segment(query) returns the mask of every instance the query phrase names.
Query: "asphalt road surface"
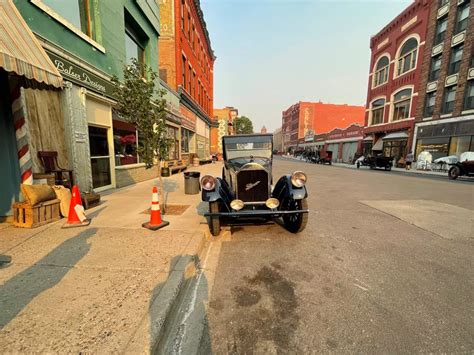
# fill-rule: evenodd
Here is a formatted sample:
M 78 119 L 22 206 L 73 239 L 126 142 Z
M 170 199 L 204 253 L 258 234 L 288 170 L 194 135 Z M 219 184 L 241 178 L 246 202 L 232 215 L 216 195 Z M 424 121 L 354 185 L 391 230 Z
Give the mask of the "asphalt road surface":
M 231 239 L 221 243 L 207 314 L 207 325 L 200 349 L 202 353 L 312 353 L 316 352 L 399 353 L 428 352 L 474 352 L 474 182 L 463 182 L 406 176 L 389 172 L 313 165 L 295 161 L 276 159 L 273 168 L 274 178 L 295 170 L 303 170 L 308 174 L 309 207 L 311 211 L 306 230 L 298 235 L 288 233 L 278 224 L 234 228 Z

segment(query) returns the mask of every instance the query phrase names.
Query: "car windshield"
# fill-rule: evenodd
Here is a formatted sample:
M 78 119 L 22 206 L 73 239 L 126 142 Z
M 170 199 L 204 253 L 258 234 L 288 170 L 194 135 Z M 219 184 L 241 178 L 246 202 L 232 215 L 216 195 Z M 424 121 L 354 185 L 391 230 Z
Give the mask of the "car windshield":
M 271 159 L 272 151 L 272 145 L 271 136 L 240 137 L 236 136 L 237 137 L 228 137 L 224 138 L 224 145 L 226 153 L 227 160 L 239 158 L 258 157 L 262 158 Z

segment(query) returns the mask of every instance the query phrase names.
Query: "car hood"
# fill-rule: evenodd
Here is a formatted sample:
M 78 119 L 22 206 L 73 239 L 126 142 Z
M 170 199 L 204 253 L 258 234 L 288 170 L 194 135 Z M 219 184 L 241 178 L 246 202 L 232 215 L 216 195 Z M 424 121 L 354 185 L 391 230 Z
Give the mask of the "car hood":
M 243 168 L 254 168 L 260 166 L 266 170 L 270 170 L 271 168 L 271 161 L 270 159 L 262 158 L 252 158 L 254 159 L 246 158 L 233 158 L 235 159 L 231 159 L 226 162 L 228 167 L 233 170 L 238 171 L 242 169 Z

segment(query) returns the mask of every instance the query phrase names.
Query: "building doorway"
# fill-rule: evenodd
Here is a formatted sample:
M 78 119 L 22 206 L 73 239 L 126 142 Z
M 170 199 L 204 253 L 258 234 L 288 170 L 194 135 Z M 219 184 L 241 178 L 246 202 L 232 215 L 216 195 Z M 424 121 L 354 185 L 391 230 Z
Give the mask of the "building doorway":
M 12 211 L 11 207 L 13 202 L 19 201 L 20 187 L 21 178 L 20 177 L 20 170 L 17 156 L 16 147 L 17 147 L 10 103 L 9 99 L 10 95 L 8 86 L 4 84 L 8 82 L 7 76 L 0 73 L 0 102 L 0 164 L 1 168 L 0 179 L 0 222 L 6 216 L 12 216 Z

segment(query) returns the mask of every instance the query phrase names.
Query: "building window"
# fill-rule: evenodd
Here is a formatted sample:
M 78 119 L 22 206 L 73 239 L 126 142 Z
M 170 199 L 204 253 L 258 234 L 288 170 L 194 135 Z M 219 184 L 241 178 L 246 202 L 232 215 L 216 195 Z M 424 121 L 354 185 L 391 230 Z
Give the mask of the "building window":
M 195 27 L 193 23 L 192 28 L 191 37 L 191 41 L 193 52 L 195 49 Z
M 191 96 L 192 94 L 192 68 L 190 64 L 188 67 L 189 72 L 188 73 L 188 92 Z
M 466 89 L 466 95 L 464 105 L 464 110 L 473 110 L 474 108 L 474 80 L 469 80 L 471 81 L 468 81 Z
M 395 140 L 383 141 L 383 155 L 386 157 L 393 157 L 396 162 L 402 157 L 406 157 L 406 151 L 407 141 L 406 139 L 404 140 Z
M 186 88 L 186 83 L 187 85 L 186 78 L 186 70 L 187 72 L 186 63 L 186 58 L 183 54 L 182 61 L 182 85 L 185 90 Z
M 167 135 L 171 142 L 168 153 L 168 160 L 174 160 L 179 159 L 179 143 L 178 132 L 178 128 L 171 126 L 167 126 Z
M 379 59 L 376 65 L 374 76 L 374 81 L 373 86 L 376 87 L 386 82 L 387 82 L 388 78 L 389 66 L 389 59 L 387 56 L 383 56 L 383 57 Z
M 181 28 L 184 32 L 185 24 L 184 12 L 185 4 L 185 0 L 181 0 L 181 13 L 180 11 L 181 19 Z
M 133 59 L 137 59 L 139 64 L 143 66 L 145 63 L 144 46 L 137 33 L 129 24 L 125 23 L 125 62 L 127 65 L 131 65 Z
M 188 38 L 190 38 L 191 34 L 191 15 L 189 11 L 188 10 L 187 23 L 187 30 Z
M 455 137 L 451 137 L 451 140 L 449 146 L 449 155 L 455 155 L 459 158 L 462 153 L 466 152 L 471 151 L 474 142 L 473 139 L 474 136 L 453 136 Z
M 411 101 L 412 89 L 405 89 L 400 91 L 394 95 L 393 114 L 392 121 L 397 121 L 403 119 L 409 118 Z
M 445 17 L 438 20 L 437 23 L 435 37 L 434 41 L 434 45 L 437 45 L 443 42 L 445 37 L 446 30 L 447 28 L 448 18 L 446 15 Z
M 371 112 L 371 124 L 369 125 L 374 125 L 383 123 L 384 110 L 385 104 L 385 100 L 383 99 L 378 99 L 372 103 Z
M 442 109 L 442 113 L 445 114 L 452 113 L 454 109 L 455 100 L 457 85 L 455 85 L 445 89 L 443 103 Z
M 195 99 L 196 99 L 196 74 L 193 70 L 193 85 L 192 94 Z
M 459 72 L 461 61 L 463 54 L 463 45 L 459 45 L 459 46 L 452 48 L 450 60 L 448 70 L 448 75 L 451 75 Z
M 181 131 L 181 149 L 183 153 L 189 153 L 190 151 L 190 146 L 191 140 L 193 136 L 193 132 L 190 131 L 186 129 L 182 128 Z
M 429 81 L 433 81 L 438 80 L 441 66 L 442 58 L 442 56 L 441 55 L 437 55 L 431 59 L 431 63 L 429 77 Z
M 416 62 L 418 43 L 415 38 L 410 38 L 402 47 L 400 53 L 398 61 L 397 76 L 399 76 L 415 68 L 416 66 Z
M 450 0 L 439 0 L 439 8 L 440 8 L 446 4 L 449 3 Z
M 469 17 L 470 7 L 470 1 L 465 1 L 463 4 L 458 7 L 457 17 L 454 34 L 457 34 L 465 30 L 466 30 Z
M 433 115 L 436 98 L 436 90 L 435 92 L 431 92 L 426 94 L 426 98 L 424 112 L 424 117 L 430 117 Z
M 118 166 L 133 164 L 138 163 L 137 146 L 137 141 L 136 128 L 132 124 L 114 119 L 113 122 L 114 149 L 115 153 L 115 165 Z
M 59 15 L 66 20 L 71 24 L 89 37 L 94 39 L 94 33 L 92 23 L 93 23 L 91 13 L 92 8 L 91 8 L 89 0 L 75 0 L 69 1 L 47 0 L 42 0 L 40 1 L 46 5 Z

